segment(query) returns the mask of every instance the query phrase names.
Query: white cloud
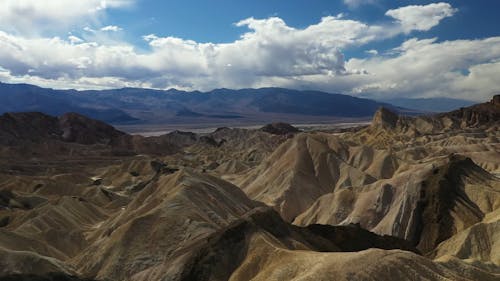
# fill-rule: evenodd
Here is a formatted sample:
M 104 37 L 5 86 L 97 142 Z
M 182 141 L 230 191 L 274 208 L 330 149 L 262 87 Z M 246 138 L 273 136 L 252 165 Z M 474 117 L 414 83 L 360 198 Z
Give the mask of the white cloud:
M 465 98 L 476 97 L 482 97 L 484 101 L 489 97 L 500 92 L 500 88 L 498 86 L 498 73 L 500 73 L 500 61 L 497 60 L 489 63 L 479 64 L 472 66 L 467 69 L 469 73 L 466 75 L 458 75 L 455 81 L 451 86 L 453 92 L 461 93 L 461 96 Z
M 441 2 L 439 3 L 434 3 L 426 5 L 413 5 L 390 10 L 386 11 L 386 15 L 394 18 L 400 23 L 404 31 L 408 33 L 414 30 L 426 31 L 439 24 L 441 20 L 447 17 L 454 16 L 452 15 L 458 11 L 447 3 Z
M 439 96 L 446 96 L 469 99 L 483 100 L 488 99 L 493 92 L 498 91 L 498 84 L 494 77 L 500 66 L 500 37 L 493 37 L 481 40 L 461 40 L 437 42 L 435 38 L 422 40 L 410 39 L 394 50 L 398 54 L 384 57 L 379 56 L 365 59 L 352 59 L 345 63 L 347 68 L 365 68 L 369 74 L 364 76 L 348 77 L 346 88 L 352 88 L 352 92 L 383 96 L 397 95 L 426 97 Z
M 85 31 L 91 33 L 95 33 L 95 30 L 88 26 L 86 26 L 82 29 Z
M 133 51 L 133 47 L 129 45 L 102 46 L 94 42 L 82 42 L 77 38 L 70 37 L 67 41 L 57 37 L 51 38 L 40 38 L 34 39 L 15 36 L 0 31 L 0 66 L 9 71 L 14 76 L 30 75 L 48 79 L 57 79 L 61 77 L 92 77 L 109 76 L 108 74 L 125 77 L 129 72 L 133 72 L 135 65 L 127 60 L 130 58 L 136 58 L 137 54 Z M 124 70 L 117 70 L 122 67 Z
M 82 43 L 83 41 L 82 39 L 76 36 L 72 35 L 70 35 L 69 37 L 68 35 L 68 40 L 73 44 Z
M 350 74 L 345 68 L 344 57 L 340 50 L 393 36 L 403 31 L 396 26 L 368 25 L 362 22 L 331 16 L 322 18 L 320 22 L 302 29 L 298 29 L 288 26 L 282 19 L 275 17 L 260 19 L 248 18 L 235 24 L 240 27 L 246 27 L 250 29 L 234 42 L 225 44 L 203 43 L 173 37 L 143 36 L 152 49 L 149 53 L 138 53 L 131 44 L 112 41 L 100 44 L 91 41 L 98 37 L 86 36 L 84 40 L 74 35 L 65 40 L 59 38 L 27 37 L 0 31 L 0 66 L 9 71 L 15 76 L 27 75 L 54 79 L 64 77 L 120 77 L 124 79 L 151 80 L 157 87 L 167 87 L 173 80 L 177 86 L 184 83 L 186 87 L 205 88 L 222 86 L 239 88 L 244 85 L 252 85 L 270 77 L 287 78 L 315 75 L 333 76 Z M 89 33 L 95 33 L 94 29 L 89 27 L 83 29 Z M 113 30 L 119 28 L 110 26 L 102 29 Z
M 153 35 L 143 36 L 151 47 L 150 53 L 138 53 L 130 44 L 118 43 L 111 45 L 103 45 L 92 42 L 84 42 L 72 35 L 67 41 L 57 38 L 32 38 L 13 35 L 5 32 L 0 32 L 0 66 L 9 71 L 15 76 L 26 75 L 57 79 L 63 77 L 120 77 L 126 79 L 151 80 L 159 87 L 167 87 L 173 80 L 178 85 L 183 84 L 190 87 L 205 88 L 223 86 L 238 87 L 249 85 L 266 76 L 286 77 L 319 74 L 328 75 L 335 75 L 344 73 L 344 58 L 339 49 L 353 45 L 359 45 L 376 39 L 375 34 L 380 33 L 382 28 L 369 26 L 360 22 L 330 17 L 324 17 L 321 22 L 303 29 L 296 29 L 288 26 L 283 20 L 276 18 L 261 20 L 250 18 L 237 23 L 238 26 L 246 26 L 251 29 L 234 42 L 223 44 L 203 43 L 171 37 L 160 37 Z
M 0 7 L 0 28 L 5 31 L 26 34 L 32 34 L 47 30 L 55 30 L 66 27 L 70 24 L 79 21 L 86 20 L 91 20 L 107 9 L 124 7 L 132 4 L 134 0 L 33 0 L 2 0 Z
M 107 31 L 116 32 L 123 30 L 123 29 L 117 26 L 113 25 L 110 25 L 103 27 L 99 30 L 103 31 Z
M 131 86 L 138 87 L 197 89 L 206 90 L 220 87 L 235 88 L 273 86 L 320 89 L 325 91 L 350 93 L 358 95 L 385 96 L 400 94 L 408 96 L 445 96 L 486 99 L 497 88 L 495 73 L 499 73 L 500 63 L 500 37 L 477 40 L 469 40 L 438 42 L 437 38 L 425 39 L 409 39 L 389 52 L 367 51 L 371 55 L 363 59 L 357 58 L 345 59 L 341 50 L 362 46 L 373 41 L 382 40 L 413 30 L 424 30 L 437 24 L 448 13 L 421 12 L 423 6 L 411 6 L 415 14 L 404 8 L 394 10 L 390 13 L 398 22 L 382 25 L 372 25 L 338 16 L 323 17 L 320 22 L 301 29 L 291 27 L 278 17 L 263 19 L 248 18 L 235 24 L 248 29 L 239 39 L 229 43 L 204 43 L 172 37 L 160 37 L 153 34 L 143 36 L 151 50 L 138 52 L 130 43 L 116 41 L 94 42 L 93 35 L 80 38 L 71 34 L 67 39 L 24 36 L 0 30 L 0 76 L 3 81 L 33 83 L 38 85 L 60 88 L 102 88 Z M 414 23 L 416 18 L 431 18 L 430 23 Z M 87 34 L 100 33 L 88 26 Z M 419 16 L 401 16 L 412 14 Z M 104 29 L 116 29 L 108 26 Z

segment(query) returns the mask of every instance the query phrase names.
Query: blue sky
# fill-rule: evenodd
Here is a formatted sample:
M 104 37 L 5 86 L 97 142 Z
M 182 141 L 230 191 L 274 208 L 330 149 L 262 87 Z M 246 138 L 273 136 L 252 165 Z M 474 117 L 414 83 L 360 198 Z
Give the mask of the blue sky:
M 233 26 L 237 22 L 248 17 L 265 18 L 276 16 L 282 18 L 288 25 L 298 28 L 304 28 L 319 21 L 322 17 L 344 13 L 348 18 L 360 20 L 368 23 L 387 22 L 393 20 L 384 15 L 386 10 L 408 5 L 422 5 L 433 3 L 433 1 L 379 1 L 375 4 L 366 4 L 351 8 L 342 1 L 322 0 L 303 1 L 291 0 L 256 0 L 252 1 L 230 0 L 221 0 L 203 1 L 195 0 L 173 1 L 141 0 L 133 9 L 113 10 L 106 19 L 106 23 L 122 26 L 130 32 L 128 40 L 136 40 L 141 44 L 141 40 L 137 40 L 141 35 L 153 33 L 159 36 L 173 36 L 203 42 L 231 42 L 237 39 L 246 29 Z M 448 2 L 460 10 L 452 17 L 447 19 L 425 34 L 413 34 L 413 36 L 439 36 L 440 40 L 468 39 L 481 38 L 498 35 L 498 12 L 500 8 L 500 2 L 489 0 L 456 0 Z
M 490 0 L 411 1 L 367 0 L 320 1 L 262 0 L 249 1 L 231 0 L 176 0 L 170 1 L 134 0 L 5 0 L 0 9 L 0 81 L 14 83 L 21 82 L 56 88 L 98 89 L 123 87 L 174 88 L 189 90 L 210 90 L 215 88 L 282 87 L 320 90 L 373 98 L 406 97 L 451 97 L 483 101 L 499 90 L 496 81 L 500 71 L 499 2 Z

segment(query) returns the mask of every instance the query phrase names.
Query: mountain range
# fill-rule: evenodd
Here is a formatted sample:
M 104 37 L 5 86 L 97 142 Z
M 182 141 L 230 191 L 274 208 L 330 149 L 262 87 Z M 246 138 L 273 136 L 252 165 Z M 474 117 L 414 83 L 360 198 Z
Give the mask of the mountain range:
M 413 115 L 428 112 L 444 112 L 472 105 L 470 101 L 445 98 L 415 99 L 391 99 L 378 101 L 339 94 L 334 94 L 317 91 L 302 91 L 278 88 L 244 89 L 240 90 L 218 89 L 208 92 L 188 92 L 172 89 L 164 91 L 148 89 L 130 88 L 97 91 L 55 90 L 24 84 L 10 84 L 0 83 L 0 96 L 2 100 L 0 107 L 0 113 L 13 112 L 40 112 L 51 115 L 61 115 L 67 112 L 73 112 L 113 124 L 125 126 L 132 125 L 218 124 L 222 125 L 249 124 L 260 124 L 276 121 L 296 122 L 300 123 L 366 119 L 373 115 L 378 108 L 382 106 L 400 113 Z
M 111 90 L 91 91 L 61 90 L 48 89 L 26 84 L 8 84 L 0 83 L 0 96 L 2 100 L 0 107 L 0 113 L 11 112 L 22 112 L 35 111 L 58 116 L 70 111 L 113 124 L 172 124 L 195 123 L 266 123 L 270 121 L 304 122 L 313 121 L 321 121 L 346 118 L 363 118 L 370 117 L 379 107 L 384 106 L 398 112 L 409 112 L 409 111 L 386 103 L 339 94 L 333 94 L 316 91 L 301 91 L 279 88 L 244 89 L 240 90 L 219 89 L 208 92 L 186 92 L 173 89 L 164 91 L 148 89 L 127 88 Z

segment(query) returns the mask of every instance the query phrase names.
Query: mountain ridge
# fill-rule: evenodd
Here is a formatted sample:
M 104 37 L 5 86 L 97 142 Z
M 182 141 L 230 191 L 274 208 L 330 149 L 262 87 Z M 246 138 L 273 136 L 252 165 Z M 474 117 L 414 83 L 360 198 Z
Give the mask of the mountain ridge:
M 305 91 L 271 87 L 254 89 L 215 89 L 207 92 L 193 91 L 189 92 L 175 89 L 163 90 L 132 88 L 127 88 L 104 90 L 61 90 L 49 89 L 27 84 L 10 84 L 0 83 L 0 95 L 5 101 L 0 107 L 0 113 L 11 111 L 21 112 L 26 111 L 39 111 L 51 115 L 60 115 L 66 112 L 71 111 L 85 115 L 92 118 L 115 124 L 156 124 L 167 123 L 171 124 L 195 122 L 227 122 L 235 118 L 239 122 L 268 123 L 273 120 L 281 121 L 294 120 L 330 120 L 334 118 L 359 118 L 371 116 L 379 106 L 384 106 L 400 112 L 406 109 L 368 99 L 341 94 L 312 91 Z
M 285 123 L 272 123 L 267 126 L 251 129 L 221 127 L 209 133 L 195 133 L 176 131 L 156 137 L 133 136 L 115 129 L 110 125 L 75 113 L 68 113 L 55 117 L 40 113 L 8 113 L 0 116 L 0 253 L 0 278 L 24 278 L 30 280 L 45 280 L 56 274 L 60 280 L 88 278 L 92 280 L 211 280 L 215 281 L 278 280 L 497 280 L 500 275 L 497 244 L 500 207 L 500 130 L 500 97 L 496 96 L 490 101 L 444 114 L 416 117 L 402 116 L 382 107 L 374 114 L 371 125 L 339 132 L 326 130 L 301 131 Z

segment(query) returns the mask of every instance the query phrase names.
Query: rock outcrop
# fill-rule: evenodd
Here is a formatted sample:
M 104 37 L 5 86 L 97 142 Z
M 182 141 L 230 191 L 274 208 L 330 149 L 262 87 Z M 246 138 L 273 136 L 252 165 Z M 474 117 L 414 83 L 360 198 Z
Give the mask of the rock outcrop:
M 271 134 L 282 135 L 287 135 L 296 133 L 300 132 L 300 130 L 293 126 L 287 123 L 271 123 L 273 124 L 268 124 L 261 128 L 260 130 Z
M 398 115 L 390 110 L 383 107 L 381 107 L 374 115 L 371 125 L 375 127 L 379 127 L 387 129 L 395 129 L 399 119 Z
M 38 113 L 13 113 L 0 116 L 0 280 L 213 280 L 436 280 L 499 280 L 500 156 L 499 97 L 494 97 L 492 101 L 444 114 L 417 117 L 399 116 L 383 108 L 376 113 L 370 126 L 349 130 L 330 132 L 318 131 L 298 133 L 287 125 L 271 125 L 269 130 L 220 128 L 211 133 L 199 134 L 178 131 L 158 137 L 144 137 L 125 134 L 104 123 L 75 114 L 53 117 Z

